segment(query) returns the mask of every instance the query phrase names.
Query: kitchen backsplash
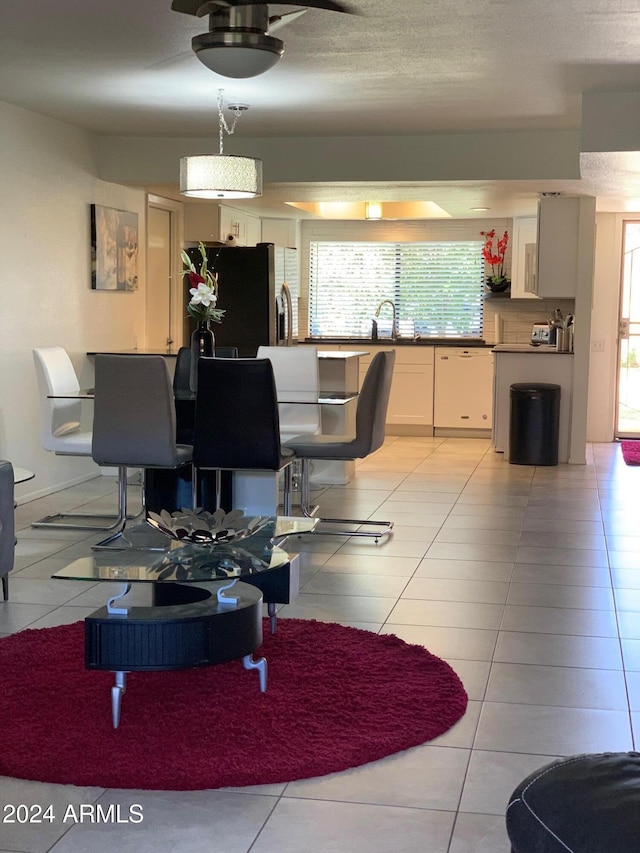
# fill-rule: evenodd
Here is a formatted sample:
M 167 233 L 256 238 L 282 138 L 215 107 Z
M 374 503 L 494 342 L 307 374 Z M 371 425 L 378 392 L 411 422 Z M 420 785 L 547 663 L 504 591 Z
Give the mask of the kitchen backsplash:
M 484 301 L 484 329 L 483 338 L 488 343 L 530 343 L 532 324 L 536 322 L 546 322 L 552 315 L 556 307 L 561 309 L 563 316 L 574 312 L 575 303 L 573 299 L 538 300 L 510 300 L 509 298 L 487 297 Z

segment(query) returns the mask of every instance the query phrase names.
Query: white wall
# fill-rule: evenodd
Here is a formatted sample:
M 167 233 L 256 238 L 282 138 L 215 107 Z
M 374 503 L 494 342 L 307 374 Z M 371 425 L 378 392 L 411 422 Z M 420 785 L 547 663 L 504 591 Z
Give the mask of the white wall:
M 102 348 L 127 348 L 144 339 L 145 226 L 146 196 L 141 192 L 96 179 L 95 139 L 91 134 L 0 101 L 0 184 L 2 195 L 0 221 L 0 457 L 35 471 L 37 478 L 17 488 L 17 499 L 48 492 L 96 473 L 98 468 L 89 460 L 58 457 L 41 449 L 39 409 L 32 355 L 33 347 L 62 345 L 70 352 L 81 378 L 86 381 L 92 372 L 85 352 Z M 90 282 L 90 203 L 95 203 L 139 212 L 140 259 L 140 288 L 136 293 L 91 291 Z

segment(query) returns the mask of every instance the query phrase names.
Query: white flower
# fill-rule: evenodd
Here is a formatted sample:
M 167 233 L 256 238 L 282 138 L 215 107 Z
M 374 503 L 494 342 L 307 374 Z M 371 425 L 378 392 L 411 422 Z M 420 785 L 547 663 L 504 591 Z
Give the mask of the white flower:
M 205 307 L 215 306 L 217 301 L 216 295 L 211 287 L 205 283 L 202 282 L 198 284 L 197 288 L 191 288 L 190 291 L 192 305 L 202 305 Z

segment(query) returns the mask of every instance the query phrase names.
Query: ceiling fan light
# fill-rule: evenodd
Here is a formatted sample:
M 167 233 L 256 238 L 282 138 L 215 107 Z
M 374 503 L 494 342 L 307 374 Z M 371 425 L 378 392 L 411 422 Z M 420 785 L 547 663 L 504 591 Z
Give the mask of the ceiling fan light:
M 198 58 L 207 68 L 222 76 L 233 78 L 248 78 L 258 76 L 266 72 L 276 64 L 284 52 L 284 42 L 273 37 L 257 33 L 221 31 L 213 31 L 192 38 L 192 47 Z
M 262 195 L 262 161 L 254 158 L 233 155 L 212 154 L 182 157 L 180 161 L 180 193 L 191 197 L 213 199 L 235 198 L 239 199 L 258 197 Z

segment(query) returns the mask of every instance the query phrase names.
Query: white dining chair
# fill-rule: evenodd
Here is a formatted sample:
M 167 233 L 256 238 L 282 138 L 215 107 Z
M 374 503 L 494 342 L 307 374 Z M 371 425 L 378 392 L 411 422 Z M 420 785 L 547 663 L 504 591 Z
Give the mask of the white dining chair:
M 310 396 L 317 396 L 319 392 L 319 380 L 317 346 L 294 347 L 274 346 L 259 346 L 256 358 L 270 360 L 273 368 L 278 399 L 286 399 L 287 392 L 308 392 Z M 280 432 L 283 443 L 298 435 L 305 434 L 319 434 L 321 430 L 321 417 L 320 406 L 309 403 L 286 403 L 279 403 Z
M 80 391 L 79 382 L 69 355 L 63 347 L 34 348 L 33 353 L 40 402 L 41 438 L 43 448 L 58 455 L 92 457 L 92 431 L 81 427 L 81 400 L 72 397 Z M 32 523 L 32 527 L 109 531 L 121 526 L 123 519 L 113 513 L 60 513 L 51 514 Z M 71 395 L 66 398 L 62 396 L 57 398 L 51 395 Z

